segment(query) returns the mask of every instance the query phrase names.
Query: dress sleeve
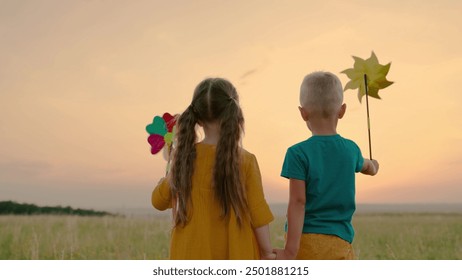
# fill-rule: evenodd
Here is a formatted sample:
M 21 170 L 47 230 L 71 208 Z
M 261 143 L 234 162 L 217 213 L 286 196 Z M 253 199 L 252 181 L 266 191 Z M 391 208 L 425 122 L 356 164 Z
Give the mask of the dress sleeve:
M 265 225 L 270 223 L 274 218 L 270 209 L 265 199 L 263 190 L 262 181 L 260 170 L 256 158 L 253 154 L 248 154 L 248 158 L 245 170 L 245 183 L 247 198 L 252 226 L 253 228 L 257 228 Z
M 152 204 L 156 209 L 161 210 L 165 210 L 169 208 L 171 208 L 172 203 L 171 200 L 171 194 L 170 189 L 167 178 L 163 178 L 152 192 Z

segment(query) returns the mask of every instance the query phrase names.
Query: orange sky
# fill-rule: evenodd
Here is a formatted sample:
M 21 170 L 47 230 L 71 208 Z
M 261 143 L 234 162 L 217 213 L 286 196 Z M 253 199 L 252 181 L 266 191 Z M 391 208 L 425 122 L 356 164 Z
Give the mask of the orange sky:
M 8 199 L 31 203 L 101 208 L 108 207 L 148 207 L 152 188 L 164 172 L 165 162 L 161 156 L 150 156 L 144 128 L 155 116 L 164 112 L 179 113 L 188 106 L 195 86 L 205 77 L 222 76 L 233 82 L 239 91 L 246 121 L 245 148 L 256 155 L 263 175 L 267 200 L 271 202 L 283 202 L 288 198 L 287 181 L 279 176 L 286 148 L 310 136 L 297 111 L 299 85 L 304 75 L 315 70 L 336 72 L 345 85 L 347 77 L 339 72 L 353 66 L 352 55 L 367 58 L 373 49 L 382 64 L 393 62 L 387 79 L 396 83 L 381 92 L 382 100 L 371 100 L 371 121 L 374 158 L 380 160 L 381 170 L 376 177 L 357 176 L 357 199 L 359 203 L 462 202 L 462 121 L 460 88 L 462 63 L 462 3 L 458 1 L 383 1 L 382 5 L 366 1 L 177 1 L 173 4 L 169 1 L 0 1 L 0 200 Z M 355 140 L 362 149 L 364 156 L 368 155 L 365 105 L 359 103 L 355 91 L 344 92 L 348 111 L 337 130 L 342 136 Z

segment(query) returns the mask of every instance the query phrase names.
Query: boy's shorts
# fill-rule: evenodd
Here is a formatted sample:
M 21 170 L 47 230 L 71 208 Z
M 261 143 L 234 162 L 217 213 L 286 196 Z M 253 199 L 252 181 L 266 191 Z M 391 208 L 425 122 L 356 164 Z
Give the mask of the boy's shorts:
M 296 259 L 301 260 L 351 260 L 355 259 L 354 251 L 352 245 L 348 242 L 335 235 L 331 235 L 310 233 L 304 233 L 301 237 L 299 250 Z

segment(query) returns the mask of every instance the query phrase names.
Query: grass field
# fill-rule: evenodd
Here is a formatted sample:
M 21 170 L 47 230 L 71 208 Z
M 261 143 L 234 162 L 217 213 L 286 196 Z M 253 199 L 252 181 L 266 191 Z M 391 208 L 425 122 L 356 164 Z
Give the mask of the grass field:
M 88 259 L 92 260 L 143 259 L 164 259 L 168 257 L 170 221 L 168 217 L 153 217 L 149 218 L 133 217 L 88 217 L 66 216 L 0 216 L 0 259 L 17 259 L 21 260 L 38 259 Z M 357 257 L 364 260 L 375 259 L 403 260 L 412 259 L 422 260 L 427 259 L 440 259 L 445 260 L 462 259 L 462 214 L 404 214 L 394 213 L 392 214 L 357 214 L 354 219 L 356 234 L 354 246 Z M 282 247 L 284 242 L 283 233 L 284 218 L 279 217 L 270 225 L 272 243 L 276 247 Z

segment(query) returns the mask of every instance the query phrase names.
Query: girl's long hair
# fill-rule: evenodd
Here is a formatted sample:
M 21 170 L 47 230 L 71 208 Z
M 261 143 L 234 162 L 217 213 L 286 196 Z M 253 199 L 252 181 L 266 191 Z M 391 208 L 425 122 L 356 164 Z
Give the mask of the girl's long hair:
M 197 140 L 196 131 L 196 125 L 199 121 L 203 123 L 219 121 L 220 125 L 220 134 L 216 149 L 216 154 L 213 175 L 213 184 L 215 196 L 221 207 L 223 217 L 229 216 L 230 211 L 234 211 L 239 226 L 247 216 L 248 210 L 247 201 L 241 175 L 240 167 L 241 161 L 240 154 L 241 150 L 240 146 L 244 123 L 243 113 L 239 105 L 238 95 L 235 88 L 229 81 L 219 78 L 207 78 L 196 87 L 191 104 L 180 116 L 177 121 L 176 146 L 174 153 L 171 174 L 171 191 L 177 202 L 175 208 L 175 226 L 185 226 L 188 221 L 188 210 L 191 206 L 192 176 L 194 171 L 196 155 L 195 144 Z

